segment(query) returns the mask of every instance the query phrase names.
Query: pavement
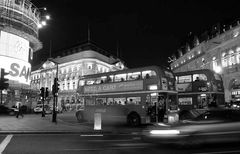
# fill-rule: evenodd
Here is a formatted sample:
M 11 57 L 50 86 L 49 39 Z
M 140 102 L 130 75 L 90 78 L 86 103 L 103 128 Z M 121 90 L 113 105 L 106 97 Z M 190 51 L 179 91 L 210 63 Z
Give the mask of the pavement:
M 118 133 L 125 134 L 137 132 L 141 131 L 142 129 L 141 127 L 137 128 L 128 127 L 124 125 L 111 125 L 105 123 L 103 124 L 102 122 L 102 129 L 100 130 L 94 130 L 94 124 L 92 123 L 78 123 L 75 117 L 75 112 L 71 111 L 73 112 L 66 112 L 58 114 L 57 115 L 57 122 L 52 122 L 52 114 L 48 114 L 44 117 L 43 118 L 41 114 L 24 114 L 24 117 L 22 117 L 16 118 L 15 116 L 1 115 L 0 116 L 0 134 L 24 134 L 22 133 L 31 134 L 41 133 L 45 134 L 50 133 L 48 134 L 78 133 L 76 134 L 101 133 L 114 133 L 114 134 Z
M 52 115 L 47 115 L 44 117 L 41 116 L 41 114 L 26 114 L 22 117 L 16 118 L 15 116 L 1 115 L 0 118 L 0 133 L 28 133 L 87 133 L 91 132 L 92 133 L 99 132 L 103 132 L 103 130 L 94 130 L 93 125 L 91 126 L 82 125 L 78 124 L 72 124 L 64 121 L 60 119 L 57 119 L 57 122 L 52 122 Z

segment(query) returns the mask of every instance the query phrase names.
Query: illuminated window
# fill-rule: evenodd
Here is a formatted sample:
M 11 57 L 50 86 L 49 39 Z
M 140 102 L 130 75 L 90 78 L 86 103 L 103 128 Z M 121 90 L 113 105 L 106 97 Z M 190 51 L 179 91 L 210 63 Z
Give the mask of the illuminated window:
M 126 98 L 114 98 L 114 105 L 126 105 Z
M 128 73 L 127 76 L 127 80 L 135 80 L 140 79 L 141 75 L 141 72 L 135 72 L 131 73 Z
M 106 105 L 107 103 L 106 102 L 106 98 L 96 98 L 96 105 Z
M 203 81 L 207 81 L 207 76 L 204 74 L 193 74 L 193 81 L 199 80 Z
M 87 68 L 91 70 L 93 68 L 93 64 L 89 64 L 91 63 L 87 64 Z
M 84 80 L 80 80 L 79 82 L 79 86 L 84 86 L 85 85 L 85 81 Z
M 127 74 L 118 74 L 116 75 L 115 76 L 114 82 L 115 80 L 115 82 L 126 81 L 126 78 Z
M 94 84 L 94 83 L 96 79 L 89 79 L 87 80 L 86 81 L 86 85 L 90 85 Z
M 222 52 L 222 67 L 227 67 L 228 66 L 227 63 L 227 59 L 225 51 L 223 54 Z
M 236 50 L 236 63 L 240 63 L 240 48 L 239 46 Z
M 128 97 L 127 100 L 127 105 L 139 105 L 141 101 L 141 97 Z
M 178 79 L 178 83 L 183 83 L 192 82 L 192 78 L 191 75 L 188 75 L 184 76 L 179 76 Z
M 156 72 L 151 70 L 146 70 L 148 71 L 143 71 L 142 73 L 142 77 L 143 79 L 152 78 L 156 77 Z
M 76 89 L 75 84 L 75 82 L 73 82 L 73 89 Z
M 67 90 L 71 89 L 70 88 L 70 83 L 67 83 Z
M 212 61 L 213 60 L 212 62 L 213 64 L 213 70 L 216 70 L 218 66 L 217 63 L 216 57 L 213 57 Z
M 235 51 L 231 50 L 229 52 L 229 66 L 234 65 L 236 63 L 235 58 L 234 52 Z
M 98 84 L 105 83 L 107 79 L 107 76 L 104 76 L 97 78 L 95 82 L 95 84 Z

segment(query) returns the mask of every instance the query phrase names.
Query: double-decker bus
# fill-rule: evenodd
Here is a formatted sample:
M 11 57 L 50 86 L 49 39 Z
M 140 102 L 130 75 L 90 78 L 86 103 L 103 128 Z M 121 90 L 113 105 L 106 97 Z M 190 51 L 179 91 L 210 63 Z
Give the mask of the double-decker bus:
M 98 74 L 84 76 L 79 79 L 77 91 L 77 100 L 84 106 L 76 112 L 76 116 L 79 122 L 87 120 L 88 121 L 93 121 L 95 111 L 96 112 L 101 112 L 102 121 L 123 122 L 127 122 L 129 125 L 134 126 L 163 120 L 164 114 L 166 121 L 168 113 L 176 111 L 178 109 L 177 104 L 177 93 L 175 85 L 175 77 L 171 71 L 157 66 L 147 66 L 149 67 L 136 68 Z
M 225 105 L 224 92 L 223 83 L 222 79 L 220 75 L 210 70 L 206 69 L 201 69 L 203 70 L 196 70 L 192 71 L 182 72 L 175 73 L 176 79 L 176 88 L 178 92 L 178 98 L 179 106 L 180 110 L 201 109 L 212 107 L 223 106 Z

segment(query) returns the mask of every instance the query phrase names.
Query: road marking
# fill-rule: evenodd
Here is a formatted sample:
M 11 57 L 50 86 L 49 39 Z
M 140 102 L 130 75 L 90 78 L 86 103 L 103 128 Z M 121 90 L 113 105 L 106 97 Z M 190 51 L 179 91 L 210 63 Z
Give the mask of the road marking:
M 152 144 L 150 143 L 120 143 L 118 144 L 114 144 L 117 146 L 127 147 L 131 147 L 144 146 L 148 146 Z
M 64 151 L 100 151 L 109 150 L 113 150 L 128 149 L 137 149 L 142 148 L 140 149 L 145 148 L 147 147 L 111 147 L 109 148 L 100 148 L 92 149 L 94 148 L 88 149 L 64 149 Z
M 0 154 L 2 154 L 2 153 L 5 149 L 7 145 L 8 145 L 11 140 L 11 137 L 12 139 L 13 135 L 7 135 L 5 139 L 4 139 L 0 145 Z
M 240 153 L 240 150 L 236 150 L 238 151 L 222 151 L 210 152 L 196 153 L 193 154 L 223 154 L 236 153 Z
M 80 135 L 80 136 L 85 137 L 94 136 L 92 137 L 99 136 L 103 136 L 103 134 L 84 134 L 86 135 Z
M 102 139 L 104 140 L 86 140 L 89 142 L 124 142 L 133 141 L 133 139 L 119 140 L 106 140 Z

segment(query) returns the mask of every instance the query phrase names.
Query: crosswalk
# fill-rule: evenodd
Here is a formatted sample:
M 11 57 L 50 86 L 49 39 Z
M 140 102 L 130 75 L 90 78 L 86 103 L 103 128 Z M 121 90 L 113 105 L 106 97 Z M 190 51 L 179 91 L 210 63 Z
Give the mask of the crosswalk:
M 0 147 L 0 154 L 2 154 L 5 149 L 10 142 L 13 136 L 14 135 L 7 135 L 3 141 L 1 142 Z

